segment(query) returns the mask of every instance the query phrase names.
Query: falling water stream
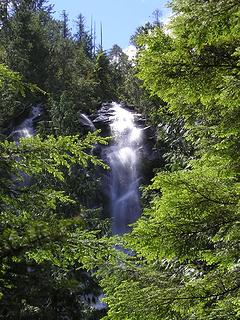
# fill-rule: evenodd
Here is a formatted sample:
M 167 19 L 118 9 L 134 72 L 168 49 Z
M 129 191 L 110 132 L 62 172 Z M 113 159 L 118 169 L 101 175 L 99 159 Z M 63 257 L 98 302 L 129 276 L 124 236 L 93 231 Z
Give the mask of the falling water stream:
M 39 106 L 33 106 L 30 111 L 27 118 L 24 119 L 19 125 L 15 126 L 11 133 L 9 137 L 10 138 L 17 143 L 19 143 L 20 138 L 29 138 L 33 136 L 34 134 L 34 119 L 38 118 L 42 113 L 42 108 Z M 16 182 L 16 186 L 19 187 L 25 187 L 30 185 L 31 178 L 26 174 L 26 173 L 22 172 L 20 173 L 22 180 L 23 181 L 20 181 Z
M 34 119 L 35 119 L 41 115 L 42 111 L 40 106 L 33 106 L 27 118 L 22 121 L 19 125 L 15 127 L 10 136 L 11 136 L 14 141 L 18 142 L 20 138 L 25 138 L 30 137 L 34 135 Z
M 112 230 L 113 234 L 122 234 L 127 232 L 131 229 L 129 225 L 135 222 L 139 216 L 141 212 L 139 194 L 139 173 L 138 171 L 140 155 L 139 151 L 142 143 L 142 129 L 137 126 L 135 122 L 135 114 L 119 105 L 121 104 L 112 103 L 109 112 L 112 114 L 109 119 L 110 121 L 110 127 L 113 140 L 110 146 L 108 147 L 106 157 L 111 170 L 109 180 L 109 192 L 110 208 L 112 220 Z

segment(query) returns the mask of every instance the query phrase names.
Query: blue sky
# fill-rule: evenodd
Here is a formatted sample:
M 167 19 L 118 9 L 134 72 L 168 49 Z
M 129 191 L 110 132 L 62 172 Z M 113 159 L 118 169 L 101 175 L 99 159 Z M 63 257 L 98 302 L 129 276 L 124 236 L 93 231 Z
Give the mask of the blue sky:
M 61 12 L 65 9 L 69 15 L 70 20 L 73 21 L 80 12 L 85 16 L 88 27 L 90 28 L 91 20 L 91 15 L 96 23 L 97 34 L 98 42 L 100 37 L 100 22 L 102 22 L 103 28 L 103 46 L 105 50 L 111 48 L 113 44 L 117 43 L 120 47 L 125 48 L 129 45 L 130 36 L 134 33 L 137 27 L 142 25 L 148 21 L 151 21 L 152 13 L 154 10 L 159 9 L 162 13 L 162 17 L 164 20 L 168 14 L 169 16 L 169 10 L 165 6 L 169 0 L 66 0 L 49 0 L 49 3 L 54 4 L 55 17 L 60 19 Z

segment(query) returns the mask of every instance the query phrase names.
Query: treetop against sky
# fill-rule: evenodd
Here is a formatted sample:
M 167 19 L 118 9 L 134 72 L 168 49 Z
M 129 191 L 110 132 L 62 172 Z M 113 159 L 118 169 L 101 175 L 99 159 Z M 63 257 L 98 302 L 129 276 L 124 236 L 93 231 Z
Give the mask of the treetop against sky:
M 98 39 L 100 39 L 100 24 L 102 21 L 103 31 L 103 43 L 104 49 L 108 49 L 112 47 L 112 45 L 116 43 L 123 48 L 128 47 L 130 37 L 135 31 L 137 27 L 142 25 L 152 19 L 152 14 L 154 10 L 159 9 L 162 14 L 161 18 L 164 22 L 170 14 L 170 9 L 166 7 L 168 2 L 167 0 L 90 0 L 85 0 L 81 1 L 77 0 L 49 0 L 50 3 L 54 4 L 55 17 L 57 18 L 61 17 L 61 13 L 64 9 L 69 15 L 70 20 L 74 21 L 79 13 L 83 14 L 90 29 L 91 19 L 96 23 L 96 34 Z

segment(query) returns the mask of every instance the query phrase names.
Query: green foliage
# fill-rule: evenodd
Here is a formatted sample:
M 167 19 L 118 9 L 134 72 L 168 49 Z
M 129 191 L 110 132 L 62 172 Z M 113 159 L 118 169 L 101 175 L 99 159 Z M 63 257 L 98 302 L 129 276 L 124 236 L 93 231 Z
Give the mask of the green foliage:
M 21 100 L 25 97 L 27 93 L 37 93 L 37 92 L 43 96 L 45 93 L 36 86 L 37 85 L 24 83 L 22 78 L 20 74 L 12 71 L 4 64 L 0 64 L 0 134 L 2 134 L 5 128 L 5 127 L 16 114 L 20 114 L 25 108 L 21 105 Z
M 11 12 L 6 6 L 0 18 L 0 59 L 4 64 L 0 64 L 1 122 L 1 132 L 8 134 L 15 121 L 28 105 L 38 102 L 44 105 L 45 114 L 43 115 L 41 132 L 45 138 L 38 136 L 22 140 L 17 144 L 7 141 L 0 143 L 0 239 L 1 243 L 0 256 L 0 319 L 54 319 L 67 316 L 73 319 L 98 319 L 100 312 L 91 310 L 81 299 L 85 293 L 93 292 L 99 295 L 100 291 L 94 280 L 84 279 L 85 268 L 91 270 L 99 265 L 99 269 L 106 270 L 106 256 L 114 263 L 124 259 L 124 255 L 112 248 L 114 242 L 100 237 L 105 233 L 109 233 L 107 222 L 99 222 L 101 208 L 96 208 L 100 198 L 99 178 L 96 172 L 96 167 L 105 165 L 91 154 L 92 146 L 107 141 L 97 136 L 98 131 L 83 138 L 68 135 L 82 133 L 78 118 L 79 113 L 94 113 L 101 101 L 116 99 L 125 95 L 125 73 L 130 74 L 131 65 L 121 50 L 119 63 L 112 63 L 107 54 L 100 52 L 96 57 L 93 51 L 92 35 L 86 30 L 83 17 L 79 15 L 77 35 L 73 38 L 69 29 L 67 13 L 63 15 L 63 21 L 56 21 L 51 15 L 51 8 L 44 0 L 22 1 L 12 1 Z M 25 84 L 30 82 L 36 84 L 48 92 L 47 98 L 42 96 L 43 92 L 34 85 Z M 51 132 L 55 136 L 47 136 Z
M 109 306 L 108 315 L 103 319 L 203 319 L 237 319 L 239 315 L 239 223 L 240 219 L 239 202 L 239 35 L 236 31 L 239 27 L 239 1 L 210 1 L 173 0 L 172 5 L 175 15 L 170 23 L 168 32 L 158 26 L 139 34 L 138 75 L 153 96 L 161 98 L 160 110 L 154 107 L 155 119 L 173 121 L 172 129 L 176 131 L 180 139 L 191 142 L 194 147 L 188 160 L 185 156 L 184 165 L 179 166 L 172 172 L 159 172 L 154 178 L 148 190 L 152 195 L 152 201 L 145 209 L 143 215 L 133 227 L 133 231 L 121 238 L 113 238 L 117 249 L 123 253 L 119 261 L 111 261 L 97 272 L 106 295 L 105 299 Z
M 101 50 L 97 53 L 96 59 L 95 76 L 97 84 L 98 84 L 97 88 L 98 96 L 100 97 L 100 101 L 111 101 L 116 99 L 116 87 L 112 81 L 112 69 L 110 63 L 110 61 L 106 53 Z
M 52 300 L 60 283 L 55 274 L 64 270 L 70 278 L 69 270 L 76 264 L 76 268 L 82 267 L 82 260 L 89 250 L 96 245 L 96 232 L 90 232 L 90 222 L 84 220 L 88 218 L 82 207 L 81 212 L 76 212 L 67 217 L 62 210 L 64 206 L 72 203 L 71 194 L 67 194 L 66 189 L 62 189 L 63 183 L 71 172 L 73 166 L 78 165 L 86 171 L 89 164 L 106 167 L 100 160 L 88 153 L 94 143 L 106 143 L 105 139 L 97 137 L 97 133 L 87 135 L 86 139 L 81 139 L 77 136 L 62 136 L 55 138 L 51 135 L 46 140 L 39 137 L 21 139 L 19 144 L 6 141 L 0 143 L 1 154 L 0 159 L 1 166 L 0 193 L 1 204 L 0 209 L 0 238 L 1 242 L 0 257 L 0 283 L 2 299 L 1 303 L 3 312 L 14 317 L 22 312 L 28 314 L 43 317 L 47 315 L 43 308 L 48 299 Z M 41 297 L 39 301 L 35 300 L 26 292 L 22 292 L 21 278 L 26 278 L 26 285 L 34 288 L 44 294 L 44 286 L 51 285 L 45 296 Z M 31 276 L 41 278 L 45 272 L 49 274 L 45 284 L 32 284 Z M 53 320 L 57 313 L 52 308 L 56 307 L 53 300 L 49 306 Z M 75 302 L 79 312 L 85 309 L 81 302 Z M 66 283 L 64 289 L 70 292 L 74 290 Z M 31 182 L 26 184 L 26 175 L 31 177 Z M 43 261 L 47 261 L 52 264 L 46 267 Z M 76 289 L 76 294 L 83 294 L 84 292 Z M 34 270 L 28 272 L 29 268 Z
M 1 41 L 4 45 L 6 49 L 6 62 L 10 67 L 12 69 L 21 73 L 25 81 L 35 83 L 45 90 L 44 81 L 46 77 L 46 70 L 48 66 L 49 52 L 48 28 L 50 17 L 49 9 L 44 6 L 44 1 L 24 1 L 24 0 L 17 3 L 13 3 L 11 12 L 8 16 L 6 21 L 3 21 L 3 27 L 1 30 Z
M 239 77 L 239 59 L 238 55 L 239 39 L 236 33 L 236 20 L 240 10 L 235 1 L 230 5 L 221 1 L 209 1 L 204 4 L 187 1 L 173 1 L 173 8 L 181 13 L 174 18 L 169 27 L 169 34 L 165 33 L 163 29 L 157 27 L 151 34 L 139 39 L 139 43 L 143 46 L 139 56 L 139 74 L 150 91 L 168 103 L 168 108 L 175 116 L 184 118 L 185 126 L 192 130 L 188 134 L 190 139 L 192 134 L 195 141 L 200 135 L 201 147 L 217 143 L 219 138 L 232 139 L 232 152 L 236 152 L 234 145 L 237 140 L 237 130 L 239 115 L 238 103 L 239 89 L 236 85 Z M 194 19 L 197 15 L 200 19 Z
M 150 319 L 199 319 L 236 319 L 240 317 L 239 292 L 239 121 L 239 0 L 211 0 L 205 1 L 173 0 L 171 4 L 174 14 L 167 31 L 159 22 L 159 12 L 155 11 L 155 22 L 139 28 L 133 39 L 139 49 L 136 69 L 119 47 L 115 45 L 108 55 L 101 50 L 94 56 L 91 37 L 85 27 L 84 18 L 80 15 L 77 22 L 78 30 L 74 39 L 70 33 L 66 13 L 61 22 L 51 18 L 51 7 L 45 6 L 45 1 L 14 1 L 12 14 L 4 7 L 1 15 L 0 44 L 0 68 L 1 117 L 0 130 L 3 131 L 6 122 L 18 112 L 18 106 L 25 107 L 19 97 L 36 88 L 25 84 L 26 80 L 39 85 L 48 91 L 51 97 L 47 103 L 45 119 L 52 125 L 48 130 L 56 135 L 44 139 L 39 136 L 21 140 L 19 144 L 6 141 L 0 143 L 0 257 L 1 317 L 30 319 L 55 319 L 66 315 L 73 319 L 85 319 L 98 318 L 76 298 L 84 294 L 88 280 L 83 280 L 82 270 L 94 271 L 103 289 L 109 313 L 102 319 Z M 158 138 L 157 146 L 165 159 L 164 172 L 158 171 L 147 190 L 149 201 L 142 216 L 129 234 L 119 237 L 103 237 L 107 223 L 99 223 L 99 209 L 91 210 L 98 183 L 95 167 L 106 166 L 89 152 L 94 144 L 107 142 L 93 133 L 84 138 L 72 135 L 81 132 L 77 114 L 94 112 L 101 101 L 119 98 L 138 106 L 157 128 Z M 56 309 L 60 306 L 66 306 L 65 312 Z M 12 72 L 5 64 L 22 74 Z M 100 290 L 91 282 L 92 290 Z M 41 283 L 32 285 L 37 278 Z
M 238 172 L 232 168 L 231 159 L 217 156 L 211 158 L 207 156 L 191 162 L 188 169 L 170 173 L 160 173 L 154 178 L 153 183 L 149 188 L 156 193 L 151 203 L 135 226 L 132 232 L 121 239 L 117 238 L 113 239 L 118 251 L 120 247 L 125 248 L 125 252 L 119 253 L 119 260 L 111 260 L 98 271 L 100 282 L 106 293 L 105 301 L 109 304 L 109 312 L 105 319 L 164 319 L 236 319 L 239 314 L 239 239 L 239 189 Z
M 11 89 L 13 91 L 20 91 L 23 95 L 24 93 L 24 87 L 23 85 L 21 76 L 17 73 L 15 73 L 5 66 L 6 65 L 0 64 L 0 87 L 1 91 L 3 89 L 5 84 L 7 84 L 10 90 Z
M 81 14 L 79 14 L 76 21 L 77 31 L 75 35 L 75 38 L 79 47 L 81 47 L 87 56 L 92 57 L 94 53 L 95 50 L 93 40 L 92 29 L 91 31 L 91 35 L 86 29 L 86 25 L 84 16 Z

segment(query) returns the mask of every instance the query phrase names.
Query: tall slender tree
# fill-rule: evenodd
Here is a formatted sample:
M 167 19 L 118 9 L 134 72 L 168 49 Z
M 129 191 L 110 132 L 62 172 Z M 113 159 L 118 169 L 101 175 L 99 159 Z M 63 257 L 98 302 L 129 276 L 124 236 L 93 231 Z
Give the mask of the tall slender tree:
M 93 34 L 92 25 L 91 27 L 91 31 L 90 35 L 86 28 L 86 25 L 84 16 L 81 14 L 79 14 L 76 21 L 77 31 L 75 35 L 75 39 L 76 39 L 78 45 L 82 47 L 86 54 L 90 57 L 92 57 L 93 51 Z

